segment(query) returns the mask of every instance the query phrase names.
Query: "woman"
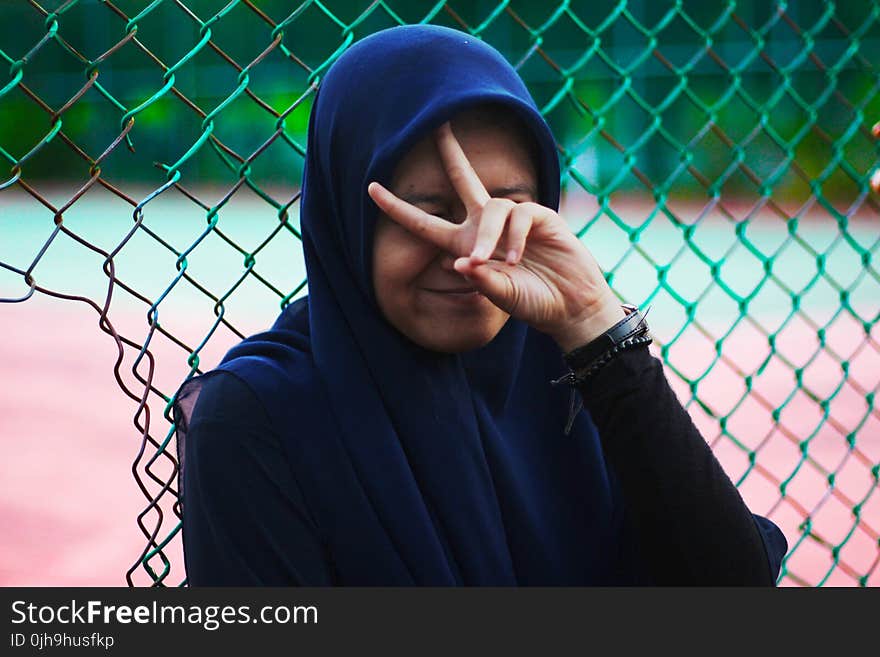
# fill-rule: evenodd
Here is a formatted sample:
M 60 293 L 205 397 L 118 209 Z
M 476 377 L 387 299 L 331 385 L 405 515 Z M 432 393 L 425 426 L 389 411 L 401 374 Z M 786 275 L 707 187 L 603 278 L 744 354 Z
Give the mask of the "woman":
M 190 585 L 421 585 L 774 584 L 787 543 L 775 524 L 750 513 L 668 385 L 660 362 L 648 352 L 644 316 L 617 304 L 595 260 L 558 215 L 560 169 L 552 135 L 519 77 L 495 49 L 462 33 L 434 26 L 407 26 L 381 31 L 355 44 L 327 71 L 311 114 L 300 218 L 310 293 L 284 309 L 272 328 L 233 347 L 216 370 L 186 382 L 176 397 L 186 567 Z M 583 407 L 571 407 L 567 389 L 551 384 L 554 379 L 582 398 Z

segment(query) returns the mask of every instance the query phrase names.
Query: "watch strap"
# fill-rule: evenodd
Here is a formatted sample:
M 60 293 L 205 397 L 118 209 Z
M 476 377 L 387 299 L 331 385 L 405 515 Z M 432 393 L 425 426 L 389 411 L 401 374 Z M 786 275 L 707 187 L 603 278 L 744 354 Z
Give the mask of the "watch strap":
M 584 369 L 608 351 L 620 345 L 630 338 L 647 332 L 648 328 L 645 319 L 650 305 L 643 314 L 636 306 L 629 304 L 621 304 L 627 315 L 595 339 L 584 345 L 564 354 L 564 359 L 567 365 L 573 370 Z

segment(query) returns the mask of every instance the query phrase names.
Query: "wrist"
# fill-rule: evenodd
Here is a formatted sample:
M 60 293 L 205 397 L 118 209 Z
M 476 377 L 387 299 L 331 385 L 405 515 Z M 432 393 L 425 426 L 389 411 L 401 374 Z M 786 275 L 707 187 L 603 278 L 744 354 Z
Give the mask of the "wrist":
M 565 354 L 566 353 L 591 342 L 600 336 L 613 326 L 626 317 L 626 313 L 621 305 L 614 299 L 605 302 L 594 311 L 582 319 L 570 323 L 551 333 L 551 335 Z

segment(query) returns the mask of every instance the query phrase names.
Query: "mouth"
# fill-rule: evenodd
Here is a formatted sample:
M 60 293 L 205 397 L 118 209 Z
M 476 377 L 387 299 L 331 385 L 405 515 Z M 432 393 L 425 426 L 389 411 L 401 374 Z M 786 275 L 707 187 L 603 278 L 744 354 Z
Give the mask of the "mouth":
M 426 292 L 436 295 L 435 299 L 458 306 L 474 307 L 482 304 L 486 297 L 476 289 L 471 287 L 462 287 L 458 288 L 437 289 L 423 288 Z
M 474 288 L 461 288 L 439 289 L 435 289 L 425 288 L 425 290 L 434 293 L 461 296 L 476 295 L 480 293 Z

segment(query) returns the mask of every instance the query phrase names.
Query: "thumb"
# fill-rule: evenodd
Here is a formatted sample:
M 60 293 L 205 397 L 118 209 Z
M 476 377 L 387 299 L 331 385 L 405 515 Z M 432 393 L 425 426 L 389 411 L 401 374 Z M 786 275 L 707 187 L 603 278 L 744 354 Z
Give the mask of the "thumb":
M 517 297 L 515 285 L 507 273 L 496 268 L 492 265 L 493 261 L 482 263 L 475 262 L 469 257 L 460 257 L 455 260 L 454 265 L 455 270 L 461 274 L 492 302 L 501 309 L 510 314 L 517 304 Z

